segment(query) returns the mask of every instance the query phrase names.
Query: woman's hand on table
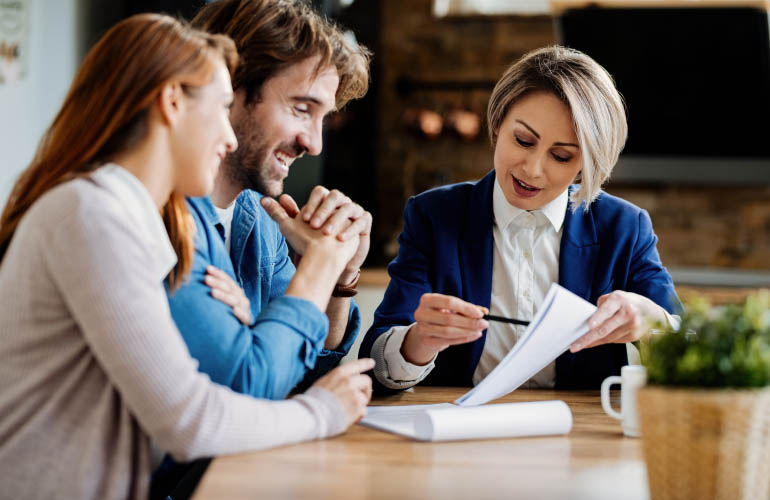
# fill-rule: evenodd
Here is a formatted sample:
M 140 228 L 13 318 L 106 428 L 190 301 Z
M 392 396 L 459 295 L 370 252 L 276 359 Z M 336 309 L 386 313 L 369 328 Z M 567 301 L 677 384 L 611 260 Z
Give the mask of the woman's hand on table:
M 408 362 L 418 365 L 424 365 L 430 362 L 436 354 L 450 346 L 470 342 L 477 340 L 488 326 L 487 322 L 482 317 L 489 312 L 486 308 L 469 303 L 456 297 L 433 293 L 422 294 L 419 306 L 414 312 L 415 324 L 409 329 L 401 348 L 401 353 Z
M 639 294 L 617 290 L 600 297 L 597 302 L 598 310 L 588 319 L 589 332 L 571 345 L 570 351 L 574 352 L 604 344 L 633 342 L 643 337 L 650 329 L 650 325 L 654 322 L 666 322 L 666 313 L 662 308 L 651 300 Z
M 372 394 L 372 379 L 362 373 L 372 369 L 375 364 L 373 359 L 364 358 L 341 365 L 335 368 L 315 382 L 314 386 L 322 387 L 331 393 L 340 403 L 347 417 L 347 427 L 359 421 L 366 413 L 366 409 Z

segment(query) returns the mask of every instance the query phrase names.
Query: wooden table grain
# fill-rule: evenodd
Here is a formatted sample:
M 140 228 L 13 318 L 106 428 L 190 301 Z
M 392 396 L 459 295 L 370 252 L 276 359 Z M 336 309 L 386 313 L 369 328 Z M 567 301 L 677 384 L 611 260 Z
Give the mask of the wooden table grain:
M 601 409 L 598 391 L 572 392 L 521 389 L 495 402 L 510 402 L 561 399 L 568 403 L 574 418 L 573 430 L 566 436 L 540 437 L 436 443 L 417 442 L 357 425 L 342 436 L 265 451 L 221 457 L 214 460 L 195 491 L 195 499 L 355 499 L 366 500 L 389 499 L 499 499 L 509 498 L 538 499 L 647 499 L 648 493 L 640 440 L 623 436 L 618 422 L 607 417 Z M 463 393 L 466 389 L 417 387 L 410 391 L 372 401 L 376 405 L 448 403 Z M 618 405 L 619 394 L 613 392 L 614 405 Z

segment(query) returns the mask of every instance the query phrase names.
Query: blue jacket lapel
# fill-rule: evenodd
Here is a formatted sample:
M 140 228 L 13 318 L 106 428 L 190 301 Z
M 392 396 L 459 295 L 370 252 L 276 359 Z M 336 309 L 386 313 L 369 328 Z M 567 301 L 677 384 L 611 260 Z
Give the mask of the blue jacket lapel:
M 493 238 L 492 233 L 493 219 L 492 195 L 494 183 L 494 170 L 478 182 L 471 192 L 468 201 L 467 217 L 464 222 L 464 226 L 458 242 L 461 262 L 463 295 L 468 302 L 489 307 L 491 298 L 492 265 L 493 261 Z
M 493 170 L 475 185 L 469 197 L 465 220 L 458 244 L 458 250 L 461 266 L 463 296 L 466 301 L 489 308 L 491 300 L 492 272 L 493 258 L 493 209 L 492 196 L 495 177 L 495 171 Z M 485 335 L 471 345 L 471 362 L 469 366 L 469 371 L 466 375 L 468 383 L 472 383 L 472 375 L 475 370 L 483 350 L 485 339 Z
M 592 211 L 584 212 L 582 204 L 574 213 L 571 208 L 567 210 L 560 247 L 559 266 L 559 284 L 588 301 L 592 300 L 592 286 L 600 248 L 594 223 Z M 570 192 L 574 191 L 572 186 Z

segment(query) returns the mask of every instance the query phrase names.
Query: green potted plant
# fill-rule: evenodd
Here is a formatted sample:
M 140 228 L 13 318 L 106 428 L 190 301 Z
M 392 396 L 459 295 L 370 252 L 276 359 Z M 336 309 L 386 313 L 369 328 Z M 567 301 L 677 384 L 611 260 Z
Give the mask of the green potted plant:
M 743 304 L 713 307 L 704 299 L 696 297 L 687 301 L 679 329 L 663 328 L 661 332 L 652 334 L 641 346 L 642 362 L 647 368 L 649 385 L 639 391 L 638 400 L 644 453 L 652 499 L 770 499 L 770 292 L 762 291 L 747 298 Z

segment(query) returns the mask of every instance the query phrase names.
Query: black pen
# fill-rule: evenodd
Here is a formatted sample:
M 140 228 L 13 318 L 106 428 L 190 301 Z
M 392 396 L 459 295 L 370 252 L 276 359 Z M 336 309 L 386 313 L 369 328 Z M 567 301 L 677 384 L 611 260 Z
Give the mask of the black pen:
M 525 326 L 528 326 L 530 322 L 522 320 L 503 317 L 501 316 L 489 315 L 488 314 L 483 316 L 483 319 L 489 321 L 495 321 L 508 323 Z

